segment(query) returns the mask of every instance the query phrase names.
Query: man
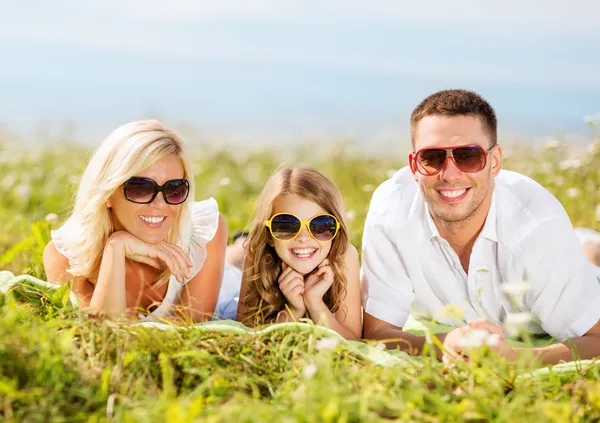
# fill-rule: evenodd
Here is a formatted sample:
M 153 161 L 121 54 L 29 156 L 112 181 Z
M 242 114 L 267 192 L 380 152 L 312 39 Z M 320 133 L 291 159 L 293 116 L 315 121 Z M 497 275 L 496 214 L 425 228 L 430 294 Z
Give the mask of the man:
M 445 348 L 437 356 L 469 355 L 464 337 L 470 333 L 494 334 L 495 340 L 489 344 L 498 354 L 510 360 L 516 359 L 524 350 L 509 346 L 502 325 L 532 319 L 527 330 L 531 333 L 544 333 L 565 342 L 530 350 L 545 363 L 553 363 L 578 357 L 589 358 L 600 355 L 600 282 L 592 265 L 587 261 L 564 208 L 548 191 L 531 179 L 519 174 L 501 169 L 503 152 L 497 142 L 497 122 L 494 110 L 483 98 L 473 92 L 462 90 L 445 90 L 432 95 L 421 102 L 411 115 L 411 133 L 413 149 L 409 156 L 409 166 L 401 169 L 378 187 L 373 196 L 364 228 L 362 278 L 364 317 L 364 337 L 372 339 L 399 339 L 387 345 L 418 353 L 423 347 L 426 339 L 401 330 L 410 316 L 422 316 L 457 328 L 438 336 Z M 460 310 L 461 316 L 449 317 L 448 310 Z

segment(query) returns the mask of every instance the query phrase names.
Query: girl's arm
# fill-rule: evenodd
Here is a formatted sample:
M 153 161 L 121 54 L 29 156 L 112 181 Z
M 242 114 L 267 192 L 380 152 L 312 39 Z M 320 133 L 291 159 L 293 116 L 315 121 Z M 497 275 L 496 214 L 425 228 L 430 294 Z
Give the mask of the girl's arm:
M 244 302 L 246 296 L 248 292 L 248 282 L 244 275 L 248 273 L 247 270 L 250 265 L 249 261 L 248 256 L 245 256 L 244 259 L 242 271 L 242 281 L 240 291 L 238 306 L 236 317 L 236 321 L 241 322 L 248 326 L 252 327 L 253 325 L 252 319 L 245 320 L 247 317 L 248 309 Z
M 206 260 L 201 269 L 195 276 L 186 283 L 180 297 L 180 304 L 182 307 L 182 312 L 184 316 L 190 316 L 196 322 L 210 320 L 214 312 L 221 286 L 224 271 L 225 257 L 228 235 L 228 230 L 226 221 L 224 217 L 220 214 L 217 231 L 213 239 L 207 243 L 207 255 Z
M 347 339 L 358 339 L 362 337 L 362 323 L 361 310 L 360 287 L 360 267 L 358 253 L 354 246 L 349 245 L 344 257 L 344 264 L 345 274 L 347 281 L 347 289 L 346 296 L 334 316 L 322 300 L 307 304 L 307 308 L 312 320 L 316 323 L 331 328 Z

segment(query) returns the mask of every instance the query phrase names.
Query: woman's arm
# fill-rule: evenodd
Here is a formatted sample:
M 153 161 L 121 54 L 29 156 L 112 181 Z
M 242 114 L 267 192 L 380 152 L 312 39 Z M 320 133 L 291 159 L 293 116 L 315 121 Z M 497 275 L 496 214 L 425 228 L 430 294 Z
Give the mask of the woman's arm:
M 84 278 L 74 278 L 66 272 L 69 265 L 68 259 L 58 252 L 52 241 L 45 247 L 43 258 L 46 271 L 49 282 L 61 284 L 73 279 L 72 289 L 81 302 L 81 308 L 87 308 L 97 311 L 101 311 L 113 315 L 123 312 L 126 307 L 125 282 L 125 254 L 124 249 L 117 237 L 111 237 L 104 249 L 97 283 L 94 287 Z
M 198 273 L 186 283 L 180 297 L 181 311 L 184 316 L 192 317 L 193 322 L 206 321 L 211 319 L 215 309 L 221 286 L 224 270 L 225 257 L 228 235 L 227 223 L 224 217 L 220 214 L 217 231 L 213 239 L 207 243 L 207 255 L 206 260 Z
M 344 257 L 344 270 L 347 281 L 347 290 L 346 295 L 334 316 L 322 300 L 313 304 L 306 304 L 312 320 L 319 324 L 329 327 L 334 330 L 347 339 L 359 339 L 362 335 L 362 322 L 360 292 L 360 282 L 359 278 L 360 268 L 358 253 L 354 246 L 349 245 Z
M 52 241 L 44 248 L 43 258 L 43 262 L 46 275 L 48 282 L 61 285 L 72 280 L 71 290 L 79 300 L 81 308 L 88 308 L 94 291 L 94 287 L 87 279 L 74 277 L 67 271 L 70 265 L 69 260 L 59 252 Z

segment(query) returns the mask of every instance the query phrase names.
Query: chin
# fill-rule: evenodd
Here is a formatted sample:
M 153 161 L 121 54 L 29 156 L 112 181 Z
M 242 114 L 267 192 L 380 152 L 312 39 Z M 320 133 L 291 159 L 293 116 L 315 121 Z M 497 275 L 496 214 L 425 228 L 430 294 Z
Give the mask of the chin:
M 306 263 L 286 262 L 286 264 L 292 268 L 295 271 L 303 276 L 305 276 L 312 272 L 317 267 L 318 263 L 315 264 L 311 263 Z

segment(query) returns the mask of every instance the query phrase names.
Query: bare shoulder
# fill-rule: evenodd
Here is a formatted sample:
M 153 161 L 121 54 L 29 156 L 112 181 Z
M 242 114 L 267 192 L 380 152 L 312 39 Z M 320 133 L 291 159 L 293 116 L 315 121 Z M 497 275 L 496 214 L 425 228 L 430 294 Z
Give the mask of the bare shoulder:
M 43 256 L 44 264 L 48 263 L 49 264 L 69 266 L 69 262 L 67 258 L 62 254 L 58 251 L 53 241 L 50 241 L 44 249 Z
M 357 269 L 360 267 L 359 260 L 359 255 L 357 250 L 355 246 L 349 243 L 344 255 L 344 260 L 345 266 L 349 269 Z
M 218 227 L 217 232 L 224 232 L 226 235 L 228 231 L 228 225 L 225 217 L 221 214 L 219 214 Z
M 69 267 L 69 259 L 59 252 L 53 242 L 51 241 L 46 246 L 43 253 L 43 259 L 44 269 L 49 282 L 54 283 L 58 283 L 65 282 L 71 279 L 73 277 L 66 271 Z
M 219 214 L 218 225 L 217 231 L 215 235 L 214 239 L 221 241 L 225 240 L 225 242 L 227 242 L 228 236 L 228 226 L 227 222 L 225 218 L 222 214 Z
M 348 275 L 356 275 L 357 279 L 360 271 L 360 260 L 358 256 L 358 252 L 353 244 L 348 244 L 348 248 L 346 248 L 346 252 L 344 254 L 344 266 Z

